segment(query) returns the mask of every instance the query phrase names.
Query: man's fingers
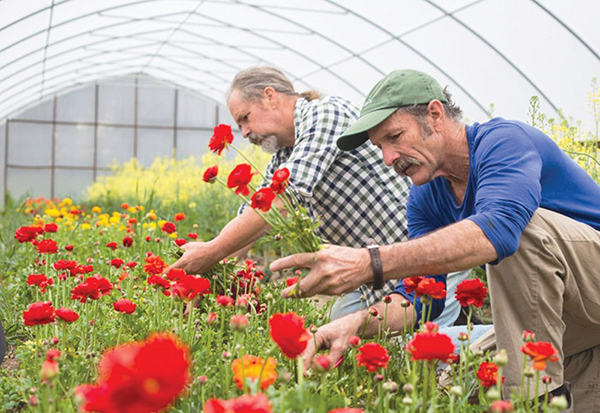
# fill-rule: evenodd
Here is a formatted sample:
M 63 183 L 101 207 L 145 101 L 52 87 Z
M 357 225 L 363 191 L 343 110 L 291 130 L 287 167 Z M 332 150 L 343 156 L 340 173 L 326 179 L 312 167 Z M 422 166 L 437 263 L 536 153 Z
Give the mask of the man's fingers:
M 286 269 L 295 267 L 306 268 L 311 268 L 311 263 L 314 263 L 317 257 L 317 253 L 301 253 L 299 254 L 294 254 L 277 260 L 271 263 L 270 267 L 271 271 L 280 271 Z
M 307 347 L 302 354 L 303 363 L 304 369 L 305 374 L 306 370 L 312 365 L 312 361 L 315 354 L 317 350 L 317 348 L 315 348 L 314 343 L 315 339 L 311 338 Z
M 315 295 L 315 287 L 321 282 L 320 278 L 315 270 L 313 270 L 295 284 L 283 290 L 281 294 L 282 298 L 299 298 L 310 297 Z

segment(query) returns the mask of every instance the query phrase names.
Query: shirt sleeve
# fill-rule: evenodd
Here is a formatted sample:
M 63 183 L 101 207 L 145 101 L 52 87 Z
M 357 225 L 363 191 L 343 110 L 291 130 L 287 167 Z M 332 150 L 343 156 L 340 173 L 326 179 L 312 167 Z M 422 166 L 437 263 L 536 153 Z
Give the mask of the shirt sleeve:
M 468 218 L 479 226 L 496 249 L 498 259 L 491 264 L 496 264 L 504 258 L 513 254 L 518 248 L 521 235 L 541 201 L 541 175 L 542 163 L 540 154 L 521 127 L 499 127 L 492 130 L 479 141 L 472 161 L 475 167 L 476 184 L 475 213 Z

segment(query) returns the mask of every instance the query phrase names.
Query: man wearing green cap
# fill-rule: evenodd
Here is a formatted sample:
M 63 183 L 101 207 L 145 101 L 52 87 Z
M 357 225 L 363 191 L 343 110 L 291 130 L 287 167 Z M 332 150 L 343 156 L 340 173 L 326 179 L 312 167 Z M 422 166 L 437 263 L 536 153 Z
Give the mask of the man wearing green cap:
M 274 262 L 270 268 L 275 271 L 290 267 L 305 267 L 311 270 L 300 286 L 303 297 L 318 294 L 339 294 L 371 280 L 404 278 L 426 274 L 440 274 L 485 265 L 491 298 L 497 348 L 507 349 L 509 362 L 505 367 L 505 395 L 520 391 L 523 356 L 520 350 L 524 330 L 534 332 L 537 340 L 551 343 L 558 351 L 560 361 L 549 364 L 544 374 L 553 378 L 550 388 L 554 394 L 567 393 L 567 380 L 573 385 L 572 393 L 580 411 L 596 411 L 600 403 L 600 307 L 600 266 L 597 262 L 600 252 L 600 187 L 544 133 L 523 123 L 496 118 L 482 124 L 464 125 L 460 120 L 461 113 L 435 79 L 424 73 L 411 70 L 394 71 L 378 83 L 368 95 L 358 120 L 341 135 L 336 144 L 343 150 L 353 150 L 367 141 L 381 149 L 384 162 L 402 176 L 408 176 L 413 181 L 407 208 L 411 240 L 369 250 L 332 247 L 315 254 L 297 254 Z M 360 332 L 369 315 L 362 312 L 349 315 L 319 329 L 316 335 L 317 347 L 331 347 L 330 358 L 337 360 L 347 346 L 347 338 Z M 388 310 L 388 324 L 393 332 L 404 316 L 399 304 L 408 296 L 400 284 Z M 316 350 L 311 345 L 305 355 L 308 363 Z M 371 322 L 367 330 L 377 331 L 376 322 Z M 536 393 L 532 383 L 531 394 Z

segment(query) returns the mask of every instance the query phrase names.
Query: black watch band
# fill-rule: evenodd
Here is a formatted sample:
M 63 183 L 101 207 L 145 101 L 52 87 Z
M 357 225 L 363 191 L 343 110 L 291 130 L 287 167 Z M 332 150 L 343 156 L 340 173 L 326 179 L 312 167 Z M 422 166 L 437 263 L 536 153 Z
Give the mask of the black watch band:
M 379 251 L 379 247 L 375 240 L 371 239 L 367 239 L 367 243 L 366 247 L 369 252 L 370 256 L 373 273 L 373 290 L 379 290 L 383 288 L 384 284 L 382 263 Z

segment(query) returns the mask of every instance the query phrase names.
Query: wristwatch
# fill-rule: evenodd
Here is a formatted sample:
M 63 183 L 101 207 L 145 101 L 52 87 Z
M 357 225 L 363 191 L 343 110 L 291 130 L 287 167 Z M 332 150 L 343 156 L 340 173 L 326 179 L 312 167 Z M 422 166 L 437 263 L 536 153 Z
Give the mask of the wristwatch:
M 368 251 L 370 256 L 373 273 L 373 283 L 372 290 L 379 290 L 383 288 L 384 284 L 382 263 L 379 251 L 379 247 L 375 240 L 371 238 L 366 240 L 366 247 Z

